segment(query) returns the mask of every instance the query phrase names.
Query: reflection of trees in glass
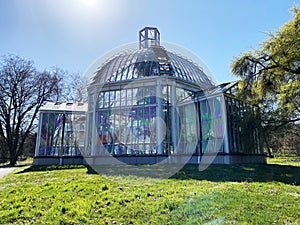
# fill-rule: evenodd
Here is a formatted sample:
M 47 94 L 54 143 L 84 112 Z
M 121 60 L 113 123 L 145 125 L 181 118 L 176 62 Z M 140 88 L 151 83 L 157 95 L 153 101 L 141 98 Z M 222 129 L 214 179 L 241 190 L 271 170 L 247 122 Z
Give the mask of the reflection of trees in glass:
M 42 113 L 41 138 L 39 149 L 39 155 L 53 155 L 51 156 L 58 155 L 76 155 L 80 154 L 79 149 L 79 141 L 80 137 L 77 133 L 81 132 L 82 134 L 84 127 L 80 129 L 80 124 L 78 127 L 74 127 L 74 123 L 77 115 L 73 115 L 68 113 Z M 83 123 L 86 121 L 84 120 L 81 122 Z M 81 116 L 78 117 L 80 120 Z
M 41 138 L 40 150 L 40 154 L 38 155 L 56 155 L 59 153 L 53 147 L 59 146 L 62 134 L 61 133 L 62 122 L 63 122 L 62 118 L 62 114 L 50 113 L 43 113 L 42 116 Z

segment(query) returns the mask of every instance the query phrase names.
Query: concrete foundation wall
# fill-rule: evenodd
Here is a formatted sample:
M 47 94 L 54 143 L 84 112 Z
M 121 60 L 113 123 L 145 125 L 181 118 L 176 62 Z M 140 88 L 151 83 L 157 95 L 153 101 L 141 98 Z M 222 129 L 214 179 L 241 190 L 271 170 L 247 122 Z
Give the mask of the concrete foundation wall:
M 33 164 L 36 165 L 98 165 L 121 164 L 155 164 L 159 163 L 168 164 L 199 164 L 199 162 L 205 164 L 242 164 L 253 163 L 266 164 L 266 155 L 240 155 L 218 154 L 220 155 L 203 156 L 205 157 L 183 155 L 163 156 L 118 156 L 114 157 L 110 156 L 102 156 L 84 157 L 86 158 L 78 157 L 35 157 Z
M 35 157 L 33 161 L 33 165 L 37 165 L 41 166 L 45 165 L 83 165 L 84 163 L 83 157 Z

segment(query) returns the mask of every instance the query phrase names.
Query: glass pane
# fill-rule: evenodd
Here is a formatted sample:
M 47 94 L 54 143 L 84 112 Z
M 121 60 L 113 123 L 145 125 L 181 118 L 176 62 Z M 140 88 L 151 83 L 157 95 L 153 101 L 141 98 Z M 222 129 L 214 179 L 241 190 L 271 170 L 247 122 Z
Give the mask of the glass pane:
M 117 107 L 121 106 L 120 105 L 120 90 L 117 90 L 115 94 L 115 102 L 114 106 Z
M 120 102 L 121 100 L 121 106 L 125 106 L 126 104 L 126 90 L 121 90 L 121 97 Z
M 132 89 L 127 89 L 127 105 L 130 106 L 132 105 Z
M 139 89 L 135 88 L 133 89 L 132 90 L 132 96 L 133 100 L 132 105 L 137 105 L 138 103 L 137 104 L 138 94 L 138 90 Z
M 144 103 L 144 88 L 138 88 L 137 95 L 137 104 L 139 105 L 143 105 Z
M 109 99 L 110 97 L 109 102 L 109 107 L 113 107 L 115 102 L 115 91 L 110 91 L 109 94 Z
M 155 104 L 156 102 L 156 87 L 150 87 L 150 104 Z
M 104 106 L 102 107 L 107 108 L 109 107 L 109 101 L 110 103 L 109 96 L 109 92 L 104 92 L 103 94 L 104 102 Z
M 98 101 L 98 108 L 103 108 L 104 106 L 103 99 L 104 101 L 104 95 L 102 92 L 99 94 Z

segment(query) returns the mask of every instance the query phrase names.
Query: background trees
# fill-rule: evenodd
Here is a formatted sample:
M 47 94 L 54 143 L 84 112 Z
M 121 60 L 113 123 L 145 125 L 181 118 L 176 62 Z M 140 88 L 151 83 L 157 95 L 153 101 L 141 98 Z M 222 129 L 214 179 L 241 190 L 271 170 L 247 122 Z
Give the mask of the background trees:
M 9 158 L 10 165 L 15 165 L 19 156 L 23 154 L 29 156 L 35 147 L 35 137 L 34 133 L 37 124 L 36 121 L 39 109 L 47 101 L 76 101 L 81 102 L 87 100 L 86 87 L 88 83 L 88 79 L 82 79 L 78 73 L 73 74 L 58 68 L 54 68 L 50 71 L 38 71 L 35 67 L 32 61 L 24 59 L 14 55 L 9 55 L 0 57 L 0 159 Z
M 278 30 L 274 33 L 270 33 L 268 38 L 262 44 L 260 49 L 256 49 L 245 53 L 241 56 L 234 59 L 231 66 L 233 74 L 241 78 L 239 85 L 239 95 L 249 103 L 260 106 L 261 112 L 261 120 L 265 135 L 265 140 L 268 145 L 270 141 L 274 140 L 274 136 L 282 138 L 283 132 L 295 137 L 295 129 L 298 129 L 300 118 L 300 11 L 298 7 L 293 7 L 293 18 L 285 24 Z
M 57 100 L 61 91 L 59 84 L 63 78 L 55 71 L 45 71 L 39 72 L 34 66 L 32 61 L 26 60 L 14 55 L 9 55 L 1 58 L 0 67 L 0 139 L 2 143 L 1 148 L 3 154 L 9 154 L 10 165 L 15 165 L 18 158 L 23 152 L 25 143 L 27 139 L 35 128 L 35 120 L 37 116 L 39 108 L 47 101 L 52 100 Z
M 19 156 L 25 154 L 26 156 L 31 155 L 35 147 L 35 130 L 37 125 L 36 121 L 39 109 L 47 101 L 64 101 L 79 102 L 86 101 L 87 97 L 86 87 L 88 83 L 88 79 L 82 79 L 78 73 L 73 74 L 58 68 L 54 68 L 50 71 L 38 71 L 35 67 L 32 61 L 24 59 L 18 56 L 12 55 L 9 55 L 0 57 L 0 159 L 9 158 L 10 165 L 15 165 Z
M 60 81 L 60 87 L 61 93 L 59 97 L 59 101 L 66 102 L 87 102 L 88 97 L 87 94 L 87 88 L 89 83 L 89 79 L 90 78 L 81 76 L 79 73 L 70 73 L 67 71 L 60 69 L 56 68 L 57 73 L 63 78 L 61 83 Z

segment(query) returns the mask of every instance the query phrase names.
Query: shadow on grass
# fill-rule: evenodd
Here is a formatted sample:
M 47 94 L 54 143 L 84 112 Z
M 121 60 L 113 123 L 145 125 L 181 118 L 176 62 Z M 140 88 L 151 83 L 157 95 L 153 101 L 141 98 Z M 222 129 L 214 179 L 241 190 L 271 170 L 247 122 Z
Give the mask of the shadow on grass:
M 237 182 L 280 182 L 293 185 L 300 185 L 300 167 L 295 166 L 272 164 L 241 164 L 237 165 L 210 165 L 205 171 L 199 171 L 199 165 L 186 165 L 178 172 L 169 176 L 168 171 L 166 167 L 170 167 L 173 165 L 161 165 L 158 167 L 154 168 L 147 165 L 136 165 L 142 168 L 140 171 L 131 167 L 127 169 L 124 166 L 120 167 L 116 164 L 114 167 L 108 166 L 100 166 L 95 170 L 95 168 L 88 167 L 88 173 L 94 174 L 98 173 L 96 171 L 102 171 L 99 173 L 111 176 L 116 175 L 130 175 L 155 178 L 165 178 L 183 180 L 191 179 L 196 180 L 204 180 L 216 182 L 224 182 L 228 181 Z
M 26 166 L 30 166 L 33 164 L 31 162 L 27 162 L 29 163 L 18 164 L 14 166 L 8 165 L 10 164 L 6 164 L 0 165 L 0 168 L 12 168 L 10 167 L 18 168 Z
M 192 165 L 188 165 L 170 178 L 175 179 L 183 180 L 187 179 L 202 180 L 206 180 L 216 182 L 224 182 L 228 181 L 237 182 L 273 182 L 271 181 L 286 183 L 284 184 L 300 185 L 300 167 L 294 166 L 271 164 L 264 165 L 260 164 L 243 164 L 239 165 L 210 165 L 206 170 L 202 171 L 198 171 L 198 166 Z
M 55 165 L 51 166 L 37 166 L 33 165 L 23 170 L 18 172 L 18 174 L 33 172 L 42 172 L 49 171 L 62 170 L 66 170 L 81 169 L 87 167 L 83 165 L 65 165 L 59 166 Z
M 205 180 L 215 182 L 224 182 L 228 181 L 235 182 L 280 182 L 293 185 L 300 185 L 300 167 L 295 166 L 272 164 L 262 165 L 264 164 L 252 164 L 230 165 L 210 165 L 205 171 L 199 171 L 198 165 L 186 165 L 175 174 L 170 174 L 167 169 L 173 166 L 169 164 L 166 164 L 155 167 L 148 165 L 136 165 L 136 167 L 126 167 L 117 165 L 111 166 L 100 165 L 96 169 L 88 166 L 78 165 L 50 166 L 32 166 L 17 173 L 22 173 L 44 171 L 63 170 L 67 170 L 87 168 L 87 174 L 97 174 L 109 176 L 135 176 L 149 178 L 185 180 Z M 168 170 L 172 172 L 172 169 Z

